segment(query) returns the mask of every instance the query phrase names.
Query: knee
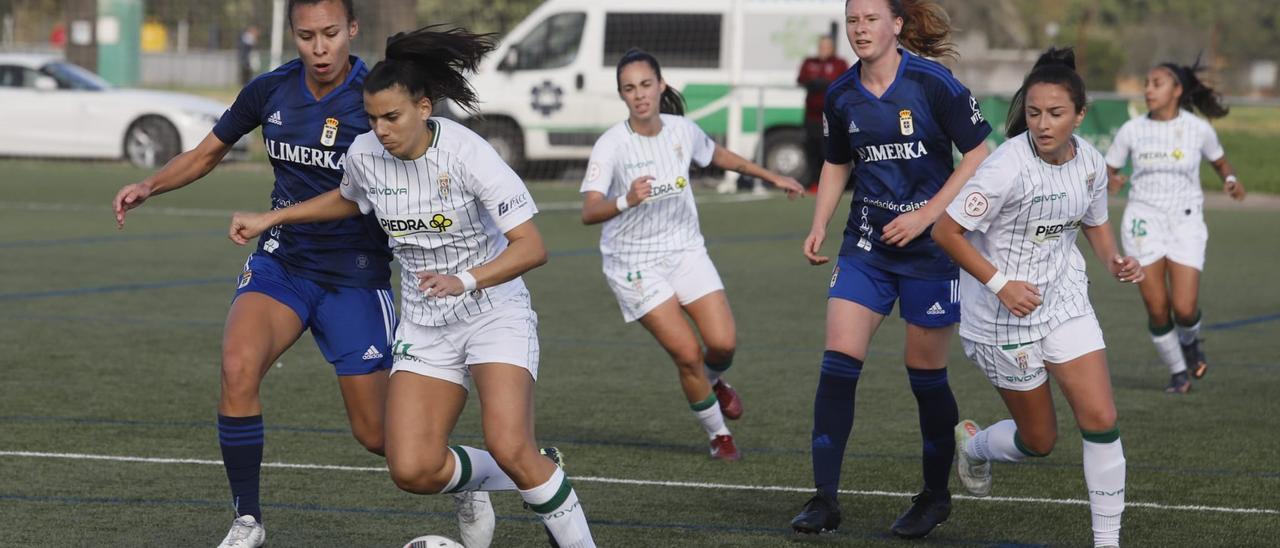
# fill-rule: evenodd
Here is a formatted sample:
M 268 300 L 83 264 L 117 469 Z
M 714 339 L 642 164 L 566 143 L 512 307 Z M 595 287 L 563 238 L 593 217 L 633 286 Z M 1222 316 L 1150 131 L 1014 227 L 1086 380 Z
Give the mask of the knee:
M 223 354 L 221 374 L 221 381 L 224 393 L 233 397 L 251 396 L 257 393 L 261 378 L 261 364 L 259 359 L 247 352 L 232 350 L 224 350 Z
M 1018 438 L 1023 448 L 1033 456 L 1041 457 L 1050 455 L 1055 447 L 1058 436 L 1056 427 L 1046 431 L 1040 432 L 1029 431 L 1025 432 L 1022 430 L 1018 430 Z
M 1200 319 L 1197 307 L 1193 301 L 1188 303 L 1174 303 L 1173 313 L 1176 324 L 1184 326 L 1192 326 Z
M 502 440 L 494 440 L 493 444 L 486 438 L 486 448 L 503 471 L 523 469 L 521 463 L 527 458 L 537 454 L 537 450 L 534 447 L 532 441 L 526 439 L 522 436 L 504 436 Z
M 671 353 L 672 358 L 678 368 L 685 373 L 702 370 L 704 357 L 700 349 L 695 346 L 689 348 L 676 350 Z
M 392 480 L 398 488 L 407 492 L 418 494 L 434 494 L 441 493 L 447 486 L 451 476 L 444 473 L 444 464 L 443 459 L 432 459 L 428 461 L 388 458 L 388 466 Z
M 352 434 L 355 438 L 367 451 L 380 456 L 384 455 L 384 438 L 381 432 L 373 432 L 354 429 Z
M 1115 428 L 1117 421 L 1117 413 L 1113 406 L 1107 409 L 1092 410 L 1081 415 L 1078 419 L 1078 425 L 1081 430 L 1092 432 L 1106 432 Z
M 736 350 L 736 341 L 732 335 L 725 340 L 715 341 L 706 341 L 707 345 L 705 359 L 708 363 L 717 364 L 726 364 L 733 360 Z

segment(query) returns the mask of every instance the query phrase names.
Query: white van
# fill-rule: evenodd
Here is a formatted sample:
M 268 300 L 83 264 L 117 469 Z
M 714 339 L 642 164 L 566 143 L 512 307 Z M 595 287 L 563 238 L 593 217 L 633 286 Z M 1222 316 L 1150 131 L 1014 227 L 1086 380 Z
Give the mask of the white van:
M 520 171 L 528 160 L 586 160 L 597 137 L 628 114 L 616 90 L 616 63 L 629 48 L 639 47 L 657 56 L 665 79 L 685 95 L 688 117 L 728 148 L 750 158 L 763 153 L 765 166 L 800 179 L 805 172 L 803 117 L 804 91 L 794 82 L 803 58 L 814 55 L 819 35 L 835 35 L 839 55 L 851 63 L 854 57 L 844 36 L 842 0 L 548 0 L 514 28 L 470 80 L 480 99 L 481 116 L 469 118 L 455 107 L 449 111 L 486 138 L 512 167 Z M 760 117 L 764 119 L 764 150 L 760 151 Z

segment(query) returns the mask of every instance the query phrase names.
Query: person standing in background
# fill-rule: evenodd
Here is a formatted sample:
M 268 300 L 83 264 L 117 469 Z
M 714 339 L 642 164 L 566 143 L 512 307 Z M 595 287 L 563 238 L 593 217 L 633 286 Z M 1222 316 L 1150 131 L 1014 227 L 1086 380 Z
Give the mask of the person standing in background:
M 260 31 L 256 24 L 249 24 L 240 36 L 237 46 L 237 61 L 242 85 L 246 85 L 252 80 L 256 73 L 255 63 L 253 57 L 257 41 Z
M 817 56 L 806 58 L 802 63 L 797 80 L 798 84 L 806 89 L 805 107 L 806 157 L 811 184 L 815 184 L 823 162 L 823 113 L 825 94 L 829 84 L 846 71 L 849 67 L 846 61 L 835 55 L 835 42 L 829 35 L 824 35 L 819 38 Z

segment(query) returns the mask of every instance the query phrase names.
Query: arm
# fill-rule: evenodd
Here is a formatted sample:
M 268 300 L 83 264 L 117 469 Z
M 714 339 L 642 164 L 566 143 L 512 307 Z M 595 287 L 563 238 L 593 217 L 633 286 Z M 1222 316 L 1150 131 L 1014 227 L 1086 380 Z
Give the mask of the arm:
M 1226 156 L 1224 155 L 1217 160 L 1211 163 L 1214 169 L 1224 181 L 1224 190 L 1229 196 L 1235 200 L 1240 201 L 1244 199 L 1246 192 L 1245 187 L 1236 178 L 1234 167 L 1227 160 Z
M 419 288 L 429 297 L 442 297 L 462 295 L 466 291 L 463 278 L 468 276 L 474 279 L 475 289 L 482 289 L 502 284 L 546 263 L 547 253 L 542 237 L 532 220 L 527 220 L 504 234 L 508 240 L 508 247 L 491 261 L 476 267 L 462 274 L 462 276 L 427 272 L 417 273 Z
M 584 225 L 598 224 L 613 218 L 620 214 L 623 210 L 640 204 L 650 195 L 652 176 L 641 176 L 632 182 L 629 190 L 624 196 L 616 200 L 606 200 L 604 193 L 593 191 L 584 192 L 584 200 L 582 210 L 582 221 Z M 619 200 L 625 199 L 626 207 L 621 207 Z
M 776 187 L 785 191 L 790 199 L 794 199 L 803 195 L 805 187 L 793 178 L 779 174 L 764 168 L 717 144 L 712 157 L 711 164 L 724 169 L 734 171 L 744 175 L 755 177 L 767 181 Z
M 196 148 L 177 155 L 158 171 L 141 182 L 123 186 L 112 201 L 118 228 L 123 228 L 127 211 L 140 206 L 151 196 L 183 187 L 208 174 L 225 156 L 231 149 L 233 145 L 222 142 L 211 131 Z
M 1118 168 L 1107 165 L 1108 185 L 1108 192 L 1111 194 L 1115 194 L 1119 192 L 1127 181 L 1127 177 L 1121 173 L 1119 168 Z
M 886 244 L 904 247 L 922 233 L 930 225 L 938 221 L 947 207 L 957 196 L 964 185 L 974 174 L 979 166 L 991 153 L 987 145 L 985 141 L 964 154 L 962 160 L 937 193 L 920 209 L 899 215 L 882 229 L 882 239 Z
M 1004 307 L 1017 317 L 1021 318 L 1033 312 L 1042 302 L 1039 288 L 1024 281 L 1012 280 L 1002 281 L 1003 274 L 983 256 L 964 236 L 967 230 L 953 219 L 949 214 L 944 214 L 934 225 L 931 235 L 935 242 L 962 268 L 976 279 L 984 283 L 993 290 Z
M 236 212 L 233 216 L 228 236 L 231 240 L 239 245 L 244 245 L 273 226 L 311 223 L 344 219 L 361 213 L 359 205 L 343 197 L 338 189 L 335 189 L 290 207 L 259 213 Z
M 819 179 L 819 186 L 815 201 L 815 208 L 810 232 L 804 242 L 802 251 L 812 266 L 828 263 L 829 258 L 818 254 L 825 239 L 828 224 L 838 205 L 853 166 L 849 163 L 841 164 L 833 164 L 825 161 Z
M 1099 260 L 1106 265 L 1109 271 L 1118 280 L 1122 282 L 1140 283 L 1145 278 L 1145 273 L 1139 262 L 1133 257 L 1120 255 L 1109 223 L 1105 222 L 1097 226 L 1083 226 L 1082 230 Z

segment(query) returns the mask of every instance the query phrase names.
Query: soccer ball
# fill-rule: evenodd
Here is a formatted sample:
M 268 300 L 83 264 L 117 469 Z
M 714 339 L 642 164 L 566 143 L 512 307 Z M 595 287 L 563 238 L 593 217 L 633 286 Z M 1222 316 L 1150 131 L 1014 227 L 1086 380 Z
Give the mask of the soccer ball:
M 445 537 L 436 535 L 428 535 L 415 538 L 404 545 L 404 548 L 465 548 L 462 544 Z

